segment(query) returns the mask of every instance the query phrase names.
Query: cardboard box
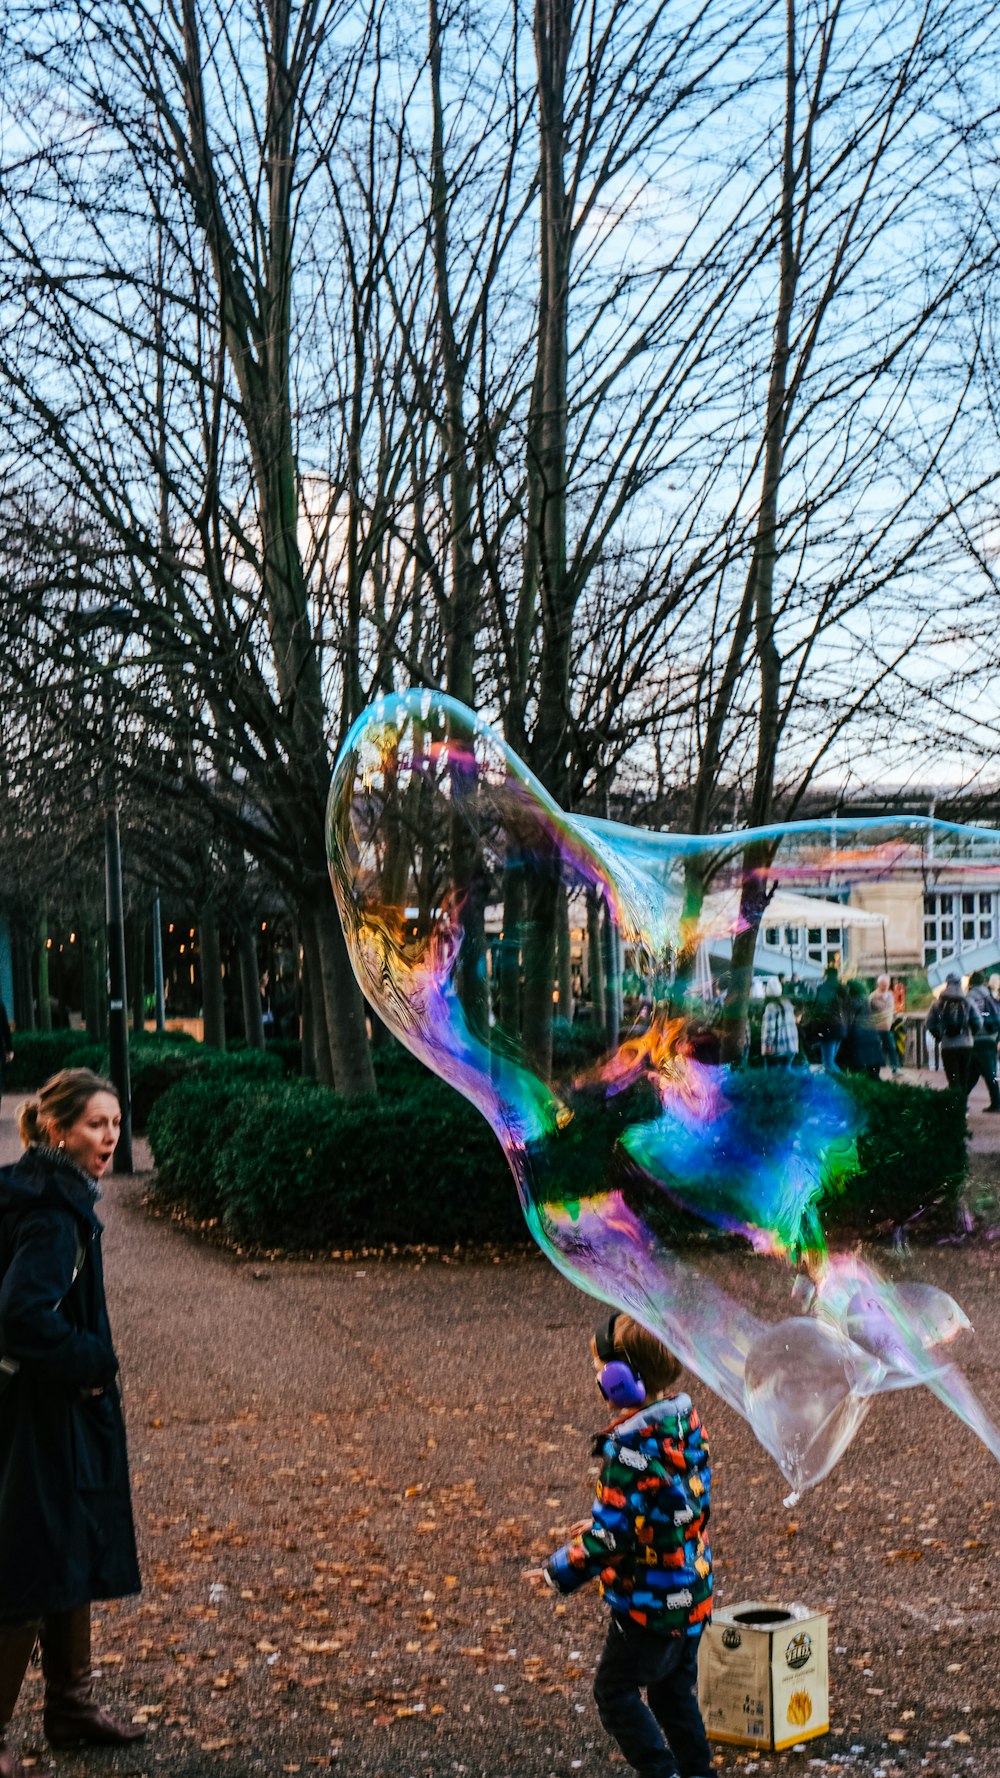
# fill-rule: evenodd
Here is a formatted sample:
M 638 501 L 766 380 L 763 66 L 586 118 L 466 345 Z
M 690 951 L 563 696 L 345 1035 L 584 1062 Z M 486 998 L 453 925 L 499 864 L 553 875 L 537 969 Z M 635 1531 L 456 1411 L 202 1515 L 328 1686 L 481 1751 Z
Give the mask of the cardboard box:
M 824 1734 L 829 1729 L 828 1618 L 801 1605 L 782 1605 L 750 1600 L 717 1610 L 701 1639 L 699 1662 L 699 1702 L 707 1733 L 714 1741 L 777 1751 Z

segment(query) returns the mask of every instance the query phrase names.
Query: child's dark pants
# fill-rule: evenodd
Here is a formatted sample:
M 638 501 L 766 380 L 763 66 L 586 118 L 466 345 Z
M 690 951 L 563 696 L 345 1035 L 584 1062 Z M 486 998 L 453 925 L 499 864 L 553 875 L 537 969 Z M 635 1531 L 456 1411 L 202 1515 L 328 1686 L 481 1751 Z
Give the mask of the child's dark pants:
M 595 1679 L 594 1694 L 602 1724 L 618 1744 L 628 1763 L 645 1778 L 700 1778 L 712 1771 L 711 1754 L 697 1702 L 697 1665 L 700 1636 L 659 1634 L 613 1616 Z M 647 1690 L 649 1707 L 642 1701 L 640 1690 Z

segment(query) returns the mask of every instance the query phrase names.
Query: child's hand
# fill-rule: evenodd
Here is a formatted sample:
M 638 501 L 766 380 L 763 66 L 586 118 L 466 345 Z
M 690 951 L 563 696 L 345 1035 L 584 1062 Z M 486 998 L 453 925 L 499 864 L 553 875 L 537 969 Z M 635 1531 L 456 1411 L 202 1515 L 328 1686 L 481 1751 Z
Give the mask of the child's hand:
M 567 1534 L 570 1539 L 576 1538 L 592 1528 L 593 1522 L 593 1518 L 589 1516 L 579 1520 L 569 1527 Z
M 542 1568 L 530 1568 L 522 1571 L 522 1579 L 526 1580 L 534 1592 L 543 1592 L 552 1590 L 552 1584 L 548 1577 L 546 1569 Z

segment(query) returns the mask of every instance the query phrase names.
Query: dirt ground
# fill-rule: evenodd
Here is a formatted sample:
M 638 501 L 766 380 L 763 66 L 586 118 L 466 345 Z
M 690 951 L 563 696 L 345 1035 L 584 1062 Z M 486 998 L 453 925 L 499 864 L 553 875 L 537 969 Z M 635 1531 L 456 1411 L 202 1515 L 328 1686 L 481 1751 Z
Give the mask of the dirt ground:
M 110 1181 L 102 1205 L 112 1318 L 123 1367 L 144 1594 L 98 1610 L 95 1642 L 102 1694 L 150 1726 L 146 1744 L 127 1754 L 58 1759 L 68 1778 L 99 1772 L 179 1778 L 327 1770 L 369 1778 L 590 1778 L 624 1766 L 602 1732 L 590 1691 L 604 1623 L 595 1590 L 562 1602 L 530 1594 L 519 1577 L 591 1503 L 591 1435 L 602 1420 L 585 1349 L 597 1312 L 538 1256 L 453 1261 L 409 1259 L 266 1263 L 212 1250 L 145 1208 L 143 1177 Z M 713 1540 L 719 1600 L 797 1600 L 830 1612 L 832 1731 L 799 1751 L 763 1758 L 725 1750 L 724 1770 L 1000 1778 L 996 1653 L 1000 1611 L 1000 1470 L 975 1438 L 924 1389 L 883 1397 L 835 1473 L 791 1511 L 781 1505 L 787 1486 L 742 1422 L 695 1383 L 715 1454 Z M 1000 1250 L 983 1240 L 914 1252 L 901 1274 L 937 1283 L 960 1299 L 978 1330 L 959 1357 L 988 1400 L 1000 1360 Z M 40 1685 L 31 1675 L 13 1727 L 41 1772 L 56 1766 L 40 1734 Z M 708 1268 L 719 1281 L 766 1298 L 771 1285 L 760 1263 L 722 1256 Z M 18 1152 L 10 1115 L 0 1121 L 0 1161 Z M 977 1149 L 993 1149 L 992 1120 L 976 1115 Z M 979 1153 L 977 1179 L 999 1164 Z

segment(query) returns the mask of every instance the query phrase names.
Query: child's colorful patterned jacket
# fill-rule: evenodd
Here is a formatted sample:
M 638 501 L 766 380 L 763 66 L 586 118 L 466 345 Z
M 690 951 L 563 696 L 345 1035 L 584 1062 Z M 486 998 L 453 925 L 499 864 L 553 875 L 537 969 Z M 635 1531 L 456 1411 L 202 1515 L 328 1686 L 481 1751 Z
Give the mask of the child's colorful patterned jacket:
M 545 1570 L 555 1586 L 566 1594 L 598 1575 L 602 1593 L 613 1613 L 661 1633 L 697 1633 L 712 1614 L 711 1554 L 705 1533 L 710 1507 L 710 1451 L 697 1413 L 686 1393 L 651 1404 L 609 1427 L 594 1449 L 603 1456 L 590 1528 L 552 1556 Z

